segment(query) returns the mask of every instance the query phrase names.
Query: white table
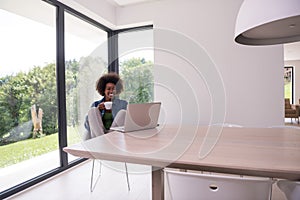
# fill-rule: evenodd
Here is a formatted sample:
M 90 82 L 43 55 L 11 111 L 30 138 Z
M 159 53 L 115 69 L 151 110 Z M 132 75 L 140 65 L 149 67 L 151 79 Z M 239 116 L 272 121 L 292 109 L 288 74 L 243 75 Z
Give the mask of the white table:
M 140 164 L 151 165 L 153 170 L 152 173 L 152 199 L 164 199 L 163 177 L 163 173 L 162 169 L 167 166 L 183 169 L 187 169 L 225 173 L 248 175 L 287 179 L 294 180 L 300 180 L 300 133 L 299 129 L 278 128 L 218 128 L 207 126 L 166 126 L 155 129 L 128 133 L 112 132 L 72 146 L 64 148 L 64 151 L 76 156 L 86 158 L 91 158 Z M 204 140 L 214 147 L 205 158 L 200 158 L 199 152 L 205 148 L 202 144 Z M 218 130 L 222 134 L 217 138 L 212 136 L 212 130 Z M 207 134 L 212 137 L 205 138 Z

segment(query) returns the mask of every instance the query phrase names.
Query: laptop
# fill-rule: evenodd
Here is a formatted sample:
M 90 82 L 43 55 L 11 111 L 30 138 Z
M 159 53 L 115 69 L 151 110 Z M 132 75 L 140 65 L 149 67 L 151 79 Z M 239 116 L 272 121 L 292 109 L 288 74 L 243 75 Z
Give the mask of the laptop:
M 141 130 L 150 129 L 157 127 L 157 124 L 159 116 L 161 104 L 161 102 L 151 102 L 153 103 L 132 104 L 128 104 L 127 107 L 127 113 L 126 111 L 124 126 L 116 127 L 111 127 L 110 130 L 113 130 L 123 132 L 128 132 Z

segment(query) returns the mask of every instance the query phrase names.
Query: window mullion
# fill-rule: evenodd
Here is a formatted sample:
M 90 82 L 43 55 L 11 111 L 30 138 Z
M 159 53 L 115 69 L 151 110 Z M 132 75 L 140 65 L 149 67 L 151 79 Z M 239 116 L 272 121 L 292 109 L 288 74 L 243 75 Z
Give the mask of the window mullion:
M 119 73 L 119 61 L 118 56 L 119 58 L 118 51 L 118 33 L 115 31 L 112 31 L 108 32 L 108 71 L 110 72 L 114 72 Z
M 61 6 L 57 6 L 57 16 L 56 20 L 57 34 L 57 59 L 57 63 L 56 67 L 57 75 L 57 85 L 58 107 L 58 123 L 59 141 L 60 163 L 61 167 L 65 167 L 68 165 L 67 154 L 67 153 L 63 151 L 63 147 L 67 147 L 67 140 L 66 107 L 66 101 L 65 78 L 65 63 L 64 30 L 64 10 Z

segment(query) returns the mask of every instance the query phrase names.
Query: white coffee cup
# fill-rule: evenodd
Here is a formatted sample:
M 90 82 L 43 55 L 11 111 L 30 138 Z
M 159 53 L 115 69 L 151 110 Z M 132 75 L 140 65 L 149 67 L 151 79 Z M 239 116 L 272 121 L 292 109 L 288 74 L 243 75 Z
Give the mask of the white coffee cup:
M 109 110 L 112 108 L 112 102 L 110 101 L 106 102 L 104 102 L 105 107 L 108 111 Z

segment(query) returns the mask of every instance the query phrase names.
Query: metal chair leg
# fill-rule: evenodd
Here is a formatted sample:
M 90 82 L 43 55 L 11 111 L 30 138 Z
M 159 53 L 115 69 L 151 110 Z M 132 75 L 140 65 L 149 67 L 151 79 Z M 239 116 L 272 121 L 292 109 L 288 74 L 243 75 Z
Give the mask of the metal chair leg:
M 128 174 L 127 164 L 125 161 L 125 165 L 126 175 L 127 181 L 128 191 L 130 191 L 129 177 Z
M 100 164 L 99 175 L 98 175 L 96 180 L 94 184 L 93 185 L 94 176 L 95 160 L 96 159 L 93 159 L 92 164 L 92 169 L 90 183 L 90 192 L 94 192 L 93 191 L 101 175 L 101 170 L 102 164 L 100 161 Z M 126 175 L 127 183 L 128 191 L 130 191 L 129 175 L 128 174 L 127 164 L 125 161 L 125 165 Z
M 94 184 L 93 183 L 94 171 L 95 159 L 93 159 L 92 164 L 91 181 L 90 179 L 90 192 L 94 192 L 93 191 L 101 175 L 101 170 L 102 164 L 100 161 L 99 174 L 100 175 L 98 175 L 96 180 Z

